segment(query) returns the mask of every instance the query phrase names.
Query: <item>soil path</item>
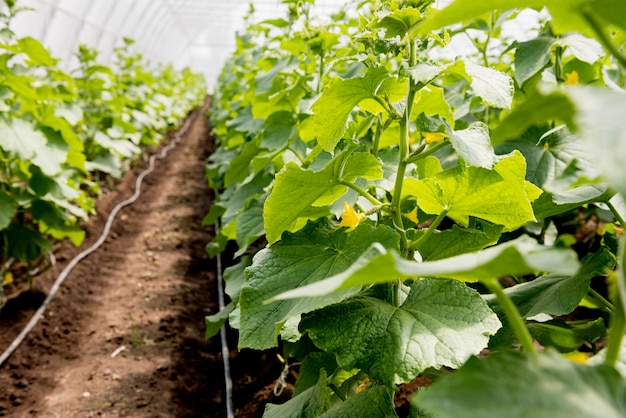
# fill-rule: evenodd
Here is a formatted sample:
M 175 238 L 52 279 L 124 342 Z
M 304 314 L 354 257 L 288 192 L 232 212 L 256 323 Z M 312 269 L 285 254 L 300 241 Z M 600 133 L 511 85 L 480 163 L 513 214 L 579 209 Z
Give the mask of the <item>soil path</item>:
M 178 146 L 171 151 L 165 160 L 157 160 L 155 171 L 145 178 L 140 199 L 118 214 L 107 242 L 78 266 L 67 279 L 43 318 L 27 339 L 0 370 L 0 416 L 21 417 L 226 417 L 223 370 L 219 337 L 206 341 L 204 337 L 204 315 L 218 311 L 215 261 L 208 258 L 203 246 L 213 238 L 213 230 L 200 225 L 211 204 L 211 195 L 204 177 L 205 161 L 212 148 L 206 120 L 207 101 Z M 118 202 L 133 194 L 136 176 L 148 165 L 144 162 L 126 174 L 112 192 L 98 202 L 98 216 L 87 224 L 87 238 L 80 250 L 64 244 L 57 253 L 57 264 L 35 280 L 35 289 L 12 297 L 0 312 L 0 350 L 4 350 L 21 330 L 43 299 L 52 282 L 75 254 L 98 239 L 108 214 Z M 279 399 L 271 394 L 274 382 L 281 372 L 275 353 L 236 352 L 236 334 L 229 332 L 235 410 L 237 418 L 261 416 L 266 401 L 280 403 L 288 399 L 288 391 Z

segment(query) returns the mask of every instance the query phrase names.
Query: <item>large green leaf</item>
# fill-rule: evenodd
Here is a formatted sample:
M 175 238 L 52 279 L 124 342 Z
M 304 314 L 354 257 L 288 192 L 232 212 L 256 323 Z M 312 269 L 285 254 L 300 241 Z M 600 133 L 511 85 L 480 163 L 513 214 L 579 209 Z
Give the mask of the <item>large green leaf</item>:
M 41 131 L 35 129 L 35 127 L 30 123 L 21 119 L 14 119 L 7 121 L 0 119 L 0 147 L 5 150 L 13 153 L 21 159 L 27 161 L 37 155 L 37 152 L 46 147 L 47 140 Z
M 365 296 L 356 297 L 314 312 L 302 318 L 300 329 L 307 332 L 314 343 L 325 351 L 335 353 L 339 365 L 346 370 L 354 368 L 362 369 L 372 377 L 391 387 L 410 381 L 426 368 L 460 367 L 468 357 L 479 352 L 487 345 L 489 335 L 494 334 L 501 325 L 496 316 L 477 293 L 459 281 L 438 279 L 424 279 L 413 283 L 407 298 L 400 307 L 395 307 L 384 300 Z
M 280 242 L 259 252 L 246 272 L 247 280 L 241 291 L 240 299 L 241 313 L 240 346 L 261 349 L 265 349 L 276 345 L 277 337 L 284 322 L 299 315 L 341 300 L 359 290 L 353 289 L 323 298 L 310 298 L 270 303 L 263 302 L 283 292 L 325 279 L 344 271 L 358 259 L 375 242 L 387 248 L 397 248 L 399 241 L 398 234 L 390 228 L 382 226 L 376 228 L 366 224 L 361 225 L 352 232 L 347 233 L 341 229 L 336 229 L 325 220 L 314 223 L 310 223 L 301 231 L 294 234 L 287 233 Z
M 277 175 L 273 189 L 264 206 L 264 219 L 268 242 L 273 243 L 279 240 L 284 231 L 297 231 L 309 220 L 315 219 L 330 214 L 329 209 L 325 206 L 330 205 L 346 193 L 348 187 L 340 182 L 354 182 L 358 177 L 370 180 L 381 179 L 383 175 L 382 164 L 378 159 L 369 153 L 346 151 L 336 157 L 320 171 L 300 168 L 295 162 L 288 162 Z
M 476 167 L 457 166 L 443 171 L 430 178 L 419 180 L 406 178 L 403 193 L 415 197 L 420 208 L 426 213 L 437 214 L 447 210 L 447 216 L 464 226 L 468 225 L 470 215 L 504 226 L 508 229 L 515 229 L 528 222 L 536 220 L 530 204 L 542 193 L 538 188 L 525 180 L 526 163 L 520 152 L 516 151 L 511 155 L 503 158 L 493 166 L 493 170 Z
M 434 231 L 430 237 L 422 242 L 413 249 L 418 250 L 423 261 L 432 261 L 455 256 L 470 252 L 478 251 L 495 244 L 501 235 L 502 230 L 502 226 L 485 225 L 480 230 L 476 229 L 461 228 L 454 224 L 453 228 L 442 231 Z M 419 230 L 414 239 L 416 241 L 426 232 Z
M 530 282 L 521 284 L 505 289 L 506 293 L 516 305 L 519 312 L 523 317 L 531 317 L 541 313 L 552 315 L 565 315 L 571 313 L 589 291 L 591 279 L 597 276 L 606 275 L 612 270 L 616 262 L 615 257 L 603 246 L 598 252 L 589 255 L 584 258 L 578 271 L 572 275 L 553 273 L 544 275 Z M 486 295 L 485 299 L 498 314 L 500 309 L 494 295 Z
M 391 77 L 384 67 L 376 67 L 369 70 L 364 76 L 347 79 L 334 78 L 327 86 L 320 97 L 312 106 L 316 136 L 320 145 L 327 151 L 332 153 L 345 132 L 348 118 L 352 110 L 363 100 L 385 95 L 390 102 L 399 101 L 407 94 L 407 84 Z
M 521 418 L 532 417 L 569 418 L 574 417 L 601 418 L 616 418 L 626 416 L 626 386 L 623 379 L 614 368 L 607 366 L 593 367 L 572 363 L 553 351 L 539 353 L 505 352 L 492 354 L 485 359 L 471 358 L 461 369 L 429 387 L 418 392 L 412 401 L 421 409 L 437 417 L 456 418 Z
M 495 10 L 499 10 L 531 8 L 540 9 L 546 5 L 553 19 L 553 28 L 559 34 L 567 32 L 582 31 L 589 33 L 593 33 L 589 27 L 587 22 L 582 16 L 582 11 L 585 5 L 589 5 L 589 9 L 593 10 L 593 0 L 571 0 L 567 1 L 557 0 L 492 0 L 479 2 L 472 0 L 456 0 L 444 9 L 435 12 L 409 30 L 411 34 L 418 34 L 425 35 L 430 32 L 459 22 L 472 20 Z
M 574 274 L 578 266 L 577 256 L 573 251 L 543 246 L 530 238 L 523 236 L 515 240 L 489 248 L 477 253 L 470 253 L 434 261 L 419 263 L 403 259 L 394 250 L 388 250 L 377 244 L 346 270 L 327 279 L 285 292 L 273 298 L 275 300 L 319 296 L 356 286 L 361 286 L 379 283 L 392 282 L 401 278 L 430 277 L 442 277 L 471 282 L 494 279 L 508 275 L 528 274 L 540 271 L 547 271 L 565 274 Z

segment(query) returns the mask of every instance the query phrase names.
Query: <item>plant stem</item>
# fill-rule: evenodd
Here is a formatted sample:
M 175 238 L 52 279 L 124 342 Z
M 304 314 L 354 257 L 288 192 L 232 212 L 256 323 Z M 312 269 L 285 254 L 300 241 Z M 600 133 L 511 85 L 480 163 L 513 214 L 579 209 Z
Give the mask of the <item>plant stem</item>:
M 621 302 L 621 311 L 622 313 L 626 312 L 626 279 L 624 271 L 624 263 L 626 260 L 626 244 L 622 238 L 621 243 L 621 251 L 618 257 L 618 296 L 620 300 L 614 302 L 617 304 Z M 626 228 L 626 221 L 615 207 L 610 201 L 605 202 L 622 228 Z
M 321 92 L 322 80 L 324 72 L 324 50 L 320 55 L 318 82 L 316 92 L 319 93 Z
M 600 309 L 605 311 L 606 312 L 610 313 L 614 311 L 615 307 L 612 303 L 605 298 L 595 290 L 590 288 L 589 292 L 589 296 L 595 300 L 592 301 L 600 305 Z
M 401 254 L 405 259 L 408 255 L 408 243 L 404 229 L 400 205 L 402 191 L 406 168 L 408 164 L 407 160 L 409 155 L 409 129 L 410 117 L 412 110 L 416 92 L 413 85 L 413 80 L 410 79 L 405 110 L 402 120 L 400 122 L 400 130 L 399 147 L 400 153 L 393 194 L 392 201 L 393 220 L 396 227 L 401 233 Z M 411 38 L 408 42 L 409 50 L 409 67 L 415 66 L 416 61 L 416 53 L 415 40 Z
M 429 156 L 443 148 L 444 148 L 452 143 L 448 140 L 446 140 L 418 154 L 413 155 L 408 158 L 407 163 L 413 163 L 428 156 Z
M 620 52 L 611 41 L 603 29 L 601 24 L 592 13 L 588 6 L 582 9 L 582 14 L 585 19 L 596 35 L 598 39 L 606 49 L 618 62 L 623 68 L 626 68 L 626 57 L 620 53 Z
M 619 359 L 624 335 L 626 332 L 626 321 L 623 307 L 620 303 L 616 303 L 614 311 L 612 312 L 610 328 L 609 329 L 609 337 L 606 351 L 605 364 L 612 366 L 616 365 Z M 618 280 L 623 280 L 623 274 L 620 274 Z
M 496 298 L 499 304 L 506 316 L 512 328 L 524 351 L 532 353 L 536 352 L 534 346 L 532 337 L 526 326 L 525 321 L 520 315 L 515 305 L 509 297 L 505 293 L 501 285 L 497 279 L 492 279 L 483 281 L 482 282 Z
M 353 183 L 342 180 L 339 180 L 338 183 L 346 186 L 354 190 L 373 204 L 377 206 L 381 206 L 384 204 L 374 197 L 369 193 L 360 187 Z
M 422 236 L 417 240 L 410 245 L 410 248 L 413 249 L 418 248 L 420 244 L 428 239 L 439 225 L 448 213 L 448 209 L 444 209 L 437 217 Z
M 378 153 L 379 144 L 383 129 L 383 125 L 382 118 L 380 114 L 377 115 L 377 120 L 376 131 L 374 135 L 374 138 L 372 146 L 372 154 L 376 156 Z
M 334 383 L 330 383 L 328 386 L 332 389 L 335 394 L 343 401 L 344 401 L 345 403 L 346 399 L 345 395 L 342 394 L 340 390 Z

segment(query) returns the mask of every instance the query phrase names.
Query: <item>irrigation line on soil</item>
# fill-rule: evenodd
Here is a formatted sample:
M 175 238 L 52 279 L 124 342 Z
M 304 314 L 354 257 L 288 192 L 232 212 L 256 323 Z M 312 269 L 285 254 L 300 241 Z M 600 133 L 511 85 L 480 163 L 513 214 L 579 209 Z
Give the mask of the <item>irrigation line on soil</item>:
M 234 418 L 232 395 L 232 380 L 230 372 L 229 355 L 229 351 L 226 333 L 226 327 L 224 324 L 220 330 L 220 335 L 222 350 L 222 356 L 224 372 L 225 390 L 225 399 L 227 411 L 227 418 Z M 222 270 L 221 256 L 218 252 L 216 263 L 217 261 L 217 276 L 218 298 L 218 307 L 221 312 L 225 306 L 224 296 Z M 215 224 L 215 234 L 219 235 L 219 219 Z
M 56 279 L 45 300 L 22 331 L 3 353 L 0 357 L 0 368 L 7 360 L 15 351 L 38 322 L 41 318 L 62 284 L 69 274 L 81 261 L 94 252 L 102 245 L 108 236 L 111 227 L 115 217 L 121 209 L 135 202 L 141 194 L 141 184 L 144 178 L 154 170 L 155 162 L 156 159 L 164 159 L 169 151 L 173 149 L 179 142 L 197 116 L 197 110 L 187 119 L 181 128 L 176 134 L 171 143 L 164 147 L 159 154 L 152 155 L 149 160 L 149 167 L 140 174 L 136 180 L 135 191 L 131 197 L 119 203 L 114 208 L 109 215 L 101 236 L 94 244 L 74 257 Z

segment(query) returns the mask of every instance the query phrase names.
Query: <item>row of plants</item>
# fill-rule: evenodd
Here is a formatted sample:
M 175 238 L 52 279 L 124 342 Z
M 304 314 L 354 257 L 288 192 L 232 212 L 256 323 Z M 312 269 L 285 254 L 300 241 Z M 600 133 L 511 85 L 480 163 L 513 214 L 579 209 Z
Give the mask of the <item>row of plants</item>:
M 18 37 L 11 29 L 11 22 L 19 12 L 33 12 L 19 6 L 14 0 L 5 0 L 6 9 L 0 16 L 0 275 L 5 285 L 13 282 L 13 273 L 18 267 L 26 265 L 25 271 L 29 281 L 32 268 L 41 261 L 51 249 L 53 240 L 69 239 L 78 246 L 86 236 L 81 224 L 94 211 L 94 200 L 140 157 L 147 147 L 157 145 L 169 129 L 175 128 L 188 111 L 202 101 L 206 90 L 203 77 L 186 70 L 176 71 L 170 66 L 151 66 L 138 54 L 131 51 L 132 40 L 124 38 L 124 44 L 115 50 L 115 63 L 111 67 L 98 63 L 98 50 L 82 45 L 77 52 L 79 67 L 70 72 L 63 71 L 59 62 L 39 41 L 31 37 Z
M 484 0 L 457 0 L 440 10 L 429 0 L 362 0 L 333 15 L 331 24 L 319 24 L 309 16 L 313 0 L 284 0 L 289 12 L 285 17 L 254 23 L 237 36 L 237 48 L 221 73 L 210 117 L 219 146 L 207 165 L 207 178 L 220 195 L 204 221 L 220 224 L 220 232 L 206 250 L 216 255 L 234 241 L 239 262 L 225 271 L 226 291 L 232 301 L 224 310 L 206 318 L 208 338 L 226 322 L 239 331 L 239 348 L 262 350 L 281 346 L 286 367 L 300 365 L 292 399 L 283 405 L 267 404 L 266 417 L 410 416 L 415 417 L 621 417 L 626 415 L 626 351 L 624 347 L 626 287 L 622 265 L 626 175 L 625 94 L 626 3 L 612 0 Z M 503 29 L 526 8 L 547 11 L 534 37 L 522 41 L 505 37 Z M 445 58 L 444 47 L 459 36 L 470 39 L 474 48 L 453 59 Z M 398 391 L 408 382 L 429 382 L 410 398 L 410 410 L 399 408 Z

